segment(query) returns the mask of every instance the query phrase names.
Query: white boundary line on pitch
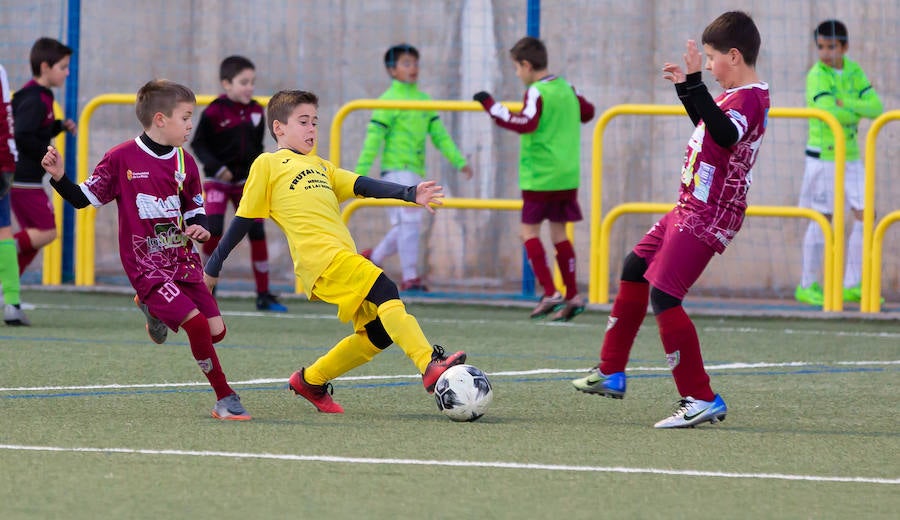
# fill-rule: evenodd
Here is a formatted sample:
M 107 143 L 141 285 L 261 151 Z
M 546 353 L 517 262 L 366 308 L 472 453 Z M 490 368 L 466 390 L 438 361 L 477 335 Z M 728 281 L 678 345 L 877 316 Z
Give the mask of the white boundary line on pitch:
M 137 389 L 146 388 L 166 388 L 208 386 L 208 382 L 197 382 L 167 383 L 125 384 L 86 385 L 70 386 L 16 387 L 0 387 L 0 392 L 68 391 Z M 706 366 L 706 370 L 735 370 L 765 368 L 781 368 L 843 366 L 883 366 L 900 365 L 900 360 L 890 360 L 888 361 L 837 361 L 828 363 L 798 362 L 772 363 L 763 362 L 755 363 L 734 363 Z M 587 369 L 571 369 L 541 368 L 528 370 L 487 372 L 488 376 L 523 376 L 549 374 L 583 373 Z M 419 379 L 420 375 L 399 375 L 344 376 L 334 379 L 340 381 L 365 381 L 407 379 Z M 231 385 L 248 386 L 270 384 L 285 384 L 287 379 L 283 378 L 264 378 L 230 382 Z M 627 369 L 631 371 L 660 372 L 671 370 L 666 367 L 635 367 Z
M 743 473 L 651 468 L 638 468 L 614 466 L 584 466 L 526 463 L 494 461 L 474 461 L 344 457 L 337 456 L 226 452 L 210 451 L 109 448 L 34 446 L 0 444 L 0 449 L 12 451 L 26 451 L 117 454 L 199 457 L 216 457 L 242 459 L 256 459 L 288 461 L 383 465 L 438 466 L 451 467 L 536 470 L 566 472 L 620 473 L 727 478 L 853 483 L 881 484 L 896 485 L 900 484 L 900 478 L 850 477 L 765 473 Z

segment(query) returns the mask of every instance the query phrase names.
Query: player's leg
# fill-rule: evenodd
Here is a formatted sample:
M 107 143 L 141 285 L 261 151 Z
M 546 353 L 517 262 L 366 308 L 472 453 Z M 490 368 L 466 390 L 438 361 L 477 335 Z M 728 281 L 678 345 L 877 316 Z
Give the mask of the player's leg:
M 392 206 L 387 208 L 390 225 L 391 226 L 387 233 L 372 251 L 369 257 L 373 263 L 380 266 L 386 258 L 398 253 L 399 249 L 399 239 L 401 221 L 402 207 L 398 206 Z M 382 177 L 383 180 L 400 184 L 411 184 L 404 181 L 410 172 L 396 171 L 387 171 Z M 412 184 L 418 183 L 422 179 L 417 177 Z
M 645 277 L 653 286 L 650 298 L 668 364 L 671 369 L 681 399 L 675 413 L 654 425 L 658 428 L 688 427 L 703 422 L 717 422 L 723 419 L 727 410 L 724 402 L 710 387 L 708 375 L 704 367 L 699 340 L 695 326 L 684 310 L 682 303 L 683 298 L 705 269 L 715 252 L 711 247 L 691 234 L 678 232 L 676 228 L 670 227 L 667 231 L 664 241 L 654 261 L 648 268 Z
M 850 216 L 852 220 L 851 229 L 846 248 L 846 262 L 843 283 L 843 300 L 857 302 L 861 301 L 861 277 L 863 258 L 863 248 L 862 225 L 864 201 L 864 168 L 861 160 L 847 162 L 845 170 L 845 193 L 847 202 L 852 211 Z
M 418 273 L 418 263 L 421 228 L 425 210 L 419 207 L 401 207 L 399 214 L 400 221 L 397 234 L 398 254 L 401 266 L 402 279 L 401 288 L 405 291 L 428 291 Z
M 286 306 L 279 302 L 276 296 L 270 292 L 269 283 L 269 268 L 267 244 L 263 219 L 256 219 L 248 232 L 251 252 L 251 263 L 257 292 L 256 305 L 257 310 L 276 312 L 287 312 Z
M 9 200 L 9 196 L 5 195 L 0 198 L 0 287 L 2 287 L 4 315 L 4 322 L 9 326 L 31 325 L 20 305 L 20 282 L 15 241 L 12 234 Z
M 20 231 L 14 235 L 16 241 L 18 252 L 17 258 L 20 275 L 31 264 L 41 248 L 55 240 L 57 236 L 53 207 L 49 198 L 41 186 L 34 188 L 27 188 L 13 187 L 9 195 L 13 214 L 15 215 L 20 227 Z
M 565 302 L 552 317 L 553 321 L 568 321 L 584 311 L 585 301 L 578 292 L 576 273 L 576 261 L 574 248 L 566 233 L 566 222 L 560 222 L 550 221 L 550 235 L 556 251 L 556 261 L 561 273 L 566 292 L 564 297 Z
M 802 247 L 801 280 L 795 291 L 795 299 L 803 303 L 820 306 L 824 303 L 822 288 L 818 281 L 822 271 L 824 248 L 824 234 L 817 223 L 810 221 L 804 235 Z M 804 176 L 801 188 L 799 206 L 811 208 L 824 214 L 830 219 L 833 208 L 833 167 L 834 163 L 811 157 L 806 157 Z

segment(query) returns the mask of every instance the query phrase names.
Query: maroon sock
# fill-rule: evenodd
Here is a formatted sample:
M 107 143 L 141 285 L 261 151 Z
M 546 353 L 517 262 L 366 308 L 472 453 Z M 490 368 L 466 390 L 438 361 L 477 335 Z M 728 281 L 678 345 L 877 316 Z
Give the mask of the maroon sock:
M 214 390 L 218 400 L 235 393 L 228 384 L 224 373 L 221 367 L 212 343 L 211 335 L 207 318 L 202 314 L 198 314 L 181 325 L 186 332 L 190 343 L 192 354 Z
M 714 400 L 715 396 L 709 384 L 710 379 L 704 368 L 699 341 L 694 325 L 680 305 L 662 312 L 656 316 L 659 328 L 660 335 L 666 355 L 667 361 L 671 369 L 679 394 L 683 397 L 690 396 L 700 400 L 709 401 Z
M 24 228 L 14 235 L 18 249 L 17 258 L 20 276 L 28 266 L 32 263 L 38 252 L 32 245 L 30 238 Z
M 619 291 L 614 301 L 609 317 L 606 331 L 600 353 L 600 371 L 607 375 L 625 370 L 633 343 L 646 314 L 649 297 L 649 283 L 633 282 L 622 280 L 620 284 Z
M 545 251 L 539 238 L 532 238 L 525 241 L 524 245 L 526 250 L 526 253 L 536 278 L 544 290 L 544 296 L 552 296 L 556 291 L 551 273 L 546 260 Z
M 206 258 L 210 257 L 221 240 L 221 236 L 211 236 L 208 240 L 202 244 L 202 250 Z
M 572 244 L 568 239 L 555 244 L 557 263 L 561 272 L 566 291 L 565 299 L 570 300 L 579 294 L 576 281 L 576 266 L 575 253 Z
M 251 261 L 258 294 L 268 293 L 269 289 L 268 258 L 267 243 L 264 238 L 259 240 L 250 240 L 251 252 Z

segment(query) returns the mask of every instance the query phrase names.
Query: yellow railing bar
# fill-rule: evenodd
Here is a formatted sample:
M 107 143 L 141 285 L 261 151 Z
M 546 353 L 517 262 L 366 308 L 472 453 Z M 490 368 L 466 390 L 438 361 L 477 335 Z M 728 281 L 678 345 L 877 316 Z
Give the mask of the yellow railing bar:
M 432 206 L 437 208 L 458 209 L 514 210 L 521 210 L 523 202 L 519 199 L 487 199 L 465 198 L 445 198 L 441 206 Z M 349 224 L 350 219 L 356 211 L 364 207 L 410 206 L 415 206 L 415 204 L 394 199 L 378 199 L 365 198 L 353 200 L 347 203 L 342 210 L 342 219 L 345 224 Z
M 591 303 L 609 303 L 609 260 L 612 225 L 623 215 L 638 213 L 648 214 L 657 213 L 668 213 L 675 205 L 668 203 L 657 203 L 635 202 L 622 204 L 614 207 L 602 220 L 599 233 L 597 254 L 602 256 L 599 263 L 599 271 L 597 275 L 599 296 L 598 300 Z M 834 267 L 833 255 L 829 254 L 833 246 L 834 238 L 829 221 L 824 215 L 812 209 L 793 206 L 751 206 L 747 207 L 746 216 L 775 217 L 804 218 L 817 222 L 822 230 L 825 238 L 824 259 L 824 283 L 828 284 L 834 282 L 832 274 Z M 825 288 L 823 310 L 833 310 L 833 291 L 830 292 Z
M 884 236 L 888 228 L 894 223 L 900 220 L 900 210 L 889 213 L 881 220 L 876 227 L 873 233 L 871 251 L 871 284 L 870 299 L 868 307 L 868 312 L 876 313 L 880 311 L 882 258 L 883 256 L 883 242 Z M 865 302 L 866 293 L 864 292 L 862 301 Z
M 881 130 L 889 121 L 900 119 L 900 110 L 894 110 L 883 113 L 873 121 L 866 136 L 864 162 L 865 170 L 863 222 L 863 252 L 861 308 L 861 312 L 879 312 L 880 308 L 881 258 L 882 253 L 879 244 L 878 261 L 875 260 L 875 248 L 873 232 L 875 213 L 876 141 Z M 893 223 L 885 218 L 878 225 L 879 227 Z
M 43 248 L 42 273 L 42 285 L 58 285 L 62 283 L 62 240 L 64 231 L 63 226 L 63 218 L 64 200 L 53 190 L 52 200 L 57 237 Z M 54 145 L 59 151 L 64 152 L 67 131 L 63 131 L 55 138 Z M 55 101 L 53 107 L 54 114 L 57 119 L 65 119 L 65 113 Z
M 770 109 L 769 116 L 780 118 L 816 118 L 822 120 L 829 126 L 835 137 L 835 179 L 834 183 L 835 203 L 832 226 L 833 256 L 832 281 L 823 280 L 824 285 L 831 288 L 833 301 L 832 310 L 838 311 L 842 310 L 842 286 L 841 279 L 844 254 L 843 237 L 844 207 L 844 175 L 846 152 L 843 129 L 835 117 L 822 109 L 776 107 Z M 687 115 L 682 105 L 623 104 L 610 107 L 599 118 L 594 128 L 592 144 L 592 175 L 590 248 L 590 274 L 600 272 L 599 262 L 608 261 L 608 256 L 600 257 L 598 250 L 602 205 L 603 134 L 606 127 L 613 118 L 622 115 Z M 603 281 L 596 278 L 589 280 L 589 301 L 593 303 L 600 302 L 600 283 L 608 284 L 608 277 Z M 841 240 L 837 239 L 837 233 L 841 233 Z M 828 295 L 824 299 L 828 303 Z
M 75 285 L 90 286 L 95 285 L 95 231 L 96 209 L 92 207 L 88 207 L 76 213 L 76 252 Z M 94 97 L 86 104 L 81 113 L 78 124 L 76 169 L 77 173 L 77 182 L 82 182 L 88 178 L 88 169 L 90 128 L 91 120 L 95 111 L 101 106 L 114 104 L 123 105 L 134 105 L 137 94 L 109 93 Z M 197 105 L 208 105 L 219 96 L 213 95 L 196 95 Z M 266 96 L 256 96 L 256 101 L 265 106 L 270 98 Z

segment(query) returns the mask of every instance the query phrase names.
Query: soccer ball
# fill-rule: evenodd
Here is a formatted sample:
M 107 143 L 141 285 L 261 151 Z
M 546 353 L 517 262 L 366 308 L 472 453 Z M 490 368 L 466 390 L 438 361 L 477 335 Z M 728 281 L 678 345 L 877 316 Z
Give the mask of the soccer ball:
M 461 422 L 468 422 L 477 420 L 485 413 L 493 398 L 492 387 L 486 375 L 475 366 L 462 364 L 450 367 L 437 379 L 434 394 L 438 409 L 454 421 Z

